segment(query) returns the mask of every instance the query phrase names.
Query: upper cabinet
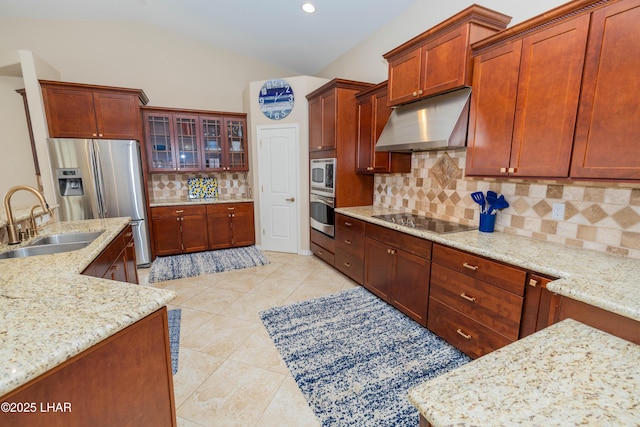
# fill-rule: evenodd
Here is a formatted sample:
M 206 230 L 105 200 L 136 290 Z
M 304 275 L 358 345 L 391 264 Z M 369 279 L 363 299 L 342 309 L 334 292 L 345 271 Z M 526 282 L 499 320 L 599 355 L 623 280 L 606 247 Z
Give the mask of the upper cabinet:
M 148 99 L 142 90 L 91 85 L 52 81 L 40 81 L 50 137 L 67 138 L 131 139 L 141 140 L 142 136 L 142 129 L 140 117 L 140 106 L 147 103 Z
M 460 87 L 471 85 L 472 75 L 472 67 L 469 51 L 470 44 L 503 30 L 511 20 L 510 17 L 477 5 L 472 5 L 449 19 L 414 38 L 384 55 L 389 65 L 389 85 L 388 106 L 394 106 L 410 102 Z
M 637 53 L 640 30 L 634 23 L 640 18 L 640 0 L 624 0 L 607 2 L 583 0 L 566 4 L 473 45 L 474 64 L 466 172 L 468 176 L 503 176 L 549 178 L 640 179 L 640 129 L 633 125 L 640 120 L 635 75 L 640 64 Z
M 159 108 L 143 108 L 143 115 L 150 172 L 164 172 L 168 171 L 197 172 L 248 171 L 246 132 L 246 115 L 238 113 L 219 113 L 213 112 Z
M 385 81 L 356 95 L 358 107 L 358 131 L 356 165 L 357 172 L 366 174 L 383 173 L 409 173 L 411 169 L 411 153 L 375 152 L 375 144 L 383 130 L 392 110 L 387 104 L 387 82 Z

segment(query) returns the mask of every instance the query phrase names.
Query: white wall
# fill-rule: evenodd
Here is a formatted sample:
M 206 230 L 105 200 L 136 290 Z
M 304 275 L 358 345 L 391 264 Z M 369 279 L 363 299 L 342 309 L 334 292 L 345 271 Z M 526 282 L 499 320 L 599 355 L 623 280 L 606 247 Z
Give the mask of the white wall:
M 432 0 L 417 0 L 408 9 L 388 24 L 382 27 L 371 36 L 319 72 L 316 76 L 330 78 L 337 77 L 374 83 L 378 83 L 387 79 L 388 70 L 387 64 L 382 55 L 470 6 L 475 2 L 468 0 L 453 0 L 441 1 L 435 6 Z M 512 17 L 511 26 L 568 2 L 565 0 L 547 0 L 525 1 L 503 0 L 483 0 L 477 4 Z

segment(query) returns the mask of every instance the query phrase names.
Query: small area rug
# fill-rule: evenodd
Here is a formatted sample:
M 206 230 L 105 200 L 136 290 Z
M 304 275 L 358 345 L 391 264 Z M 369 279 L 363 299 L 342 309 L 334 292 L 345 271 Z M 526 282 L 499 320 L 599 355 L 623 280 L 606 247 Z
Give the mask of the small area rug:
M 269 264 L 269 260 L 253 245 L 250 246 L 212 251 L 161 257 L 156 258 L 151 266 L 148 279 L 149 283 L 178 279 L 182 278 L 252 267 Z
M 173 309 L 168 311 L 168 323 L 170 346 L 170 350 L 172 367 L 172 371 L 175 376 L 178 370 L 179 344 L 180 340 L 181 309 Z
M 323 426 L 419 426 L 418 410 L 408 401 L 407 393 L 410 388 L 469 362 L 468 357 L 425 328 L 419 325 L 363 288 L 355 288 L 335 294 L 282 307 L 274 307 L 260 313 L 261 319 L 300 389 Z

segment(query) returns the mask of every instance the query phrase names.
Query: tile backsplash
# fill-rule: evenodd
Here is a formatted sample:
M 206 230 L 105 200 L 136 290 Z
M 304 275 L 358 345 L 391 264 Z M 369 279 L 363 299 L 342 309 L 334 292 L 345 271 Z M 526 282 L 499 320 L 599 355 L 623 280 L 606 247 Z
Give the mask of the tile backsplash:
M 188 181 L 189 178 L 204 178 L 213 177 L 217 178 L 218 197 L 222 199 L 242 197 L 251 197 L 251 187 L 246 172 L 233 173 L 208 174 L 186 173 L 151 174 L 148 182 L 150 199 L 156 201 L 167 199 L 183 198 L 187 200 L 189 194 Z
M 592 250 L 640 259 L 640 184 L 620 183 L 484 178 L 464 177 L 466 150 L 413 153 L 412 158 L 412 172 L 408 174 L 376 175 L 374 183 L 374 205 L 476 225 L 479 221 L 479 207 L 471 198 L 470 193 L 491 190 L 504 195 L 511 206 L 498 212 L 496 220 L 496 231 Z M 564 204 L 564 220 L 552 219 L 552 208 L 555 203 Z

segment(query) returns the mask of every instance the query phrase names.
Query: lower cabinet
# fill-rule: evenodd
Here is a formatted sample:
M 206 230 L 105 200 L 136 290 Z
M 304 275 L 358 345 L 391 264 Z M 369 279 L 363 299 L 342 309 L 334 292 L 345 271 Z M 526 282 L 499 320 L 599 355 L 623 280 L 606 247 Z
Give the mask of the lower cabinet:
M 221 249 L 225 248 L 246 246 L 255 244 L 254 206 L 252 202 L 242 202 L 244 203 L 213 204 L 206 207 L 208 238 L 209 249 Z
M 364 282 L 364 254 L 365 222 L 340 214 L 336 214 L 335 221 L 335 268 L 343 273 L 362 286 Z
M 162 256 L 194 252 L 207 250 L 208 246 L 207 233 L 206 208 L 204 205 L 194 206 L 179 205 L 181 206 L 161 207 L 157 207 L 151 208 L 152 226 L 152 231 L 154 242 L 154 248 L 156 256 Z
M 105 278 L 117 281 L 138 284 L 137 267 L 133 234 L 131 225 L 128 225 L 100 254 L 83 272 L 82 274 L 101 278 Z
M 423 326 L 427 325 L 427 316 L 431 263 L 430 264 L 432 243 L 426 240 L 412 236 L 370 223 L 365 223 L 364 257 L 364 287 L 402 312 Z
M 476 358 L 481 356 L 519 339 L 526 276 L 527 272 L 520 269 L 448 247 L 436 244 L 433 249 L 433 263 L 431 277 L 431 289 L 429 304 L 428 328 L 471 357 Z
M 336 245 L 334 239 L 312 228 L 310 231 L 310 248 L 313 254 L 332 266 L 335 266 L 335 257 Z

